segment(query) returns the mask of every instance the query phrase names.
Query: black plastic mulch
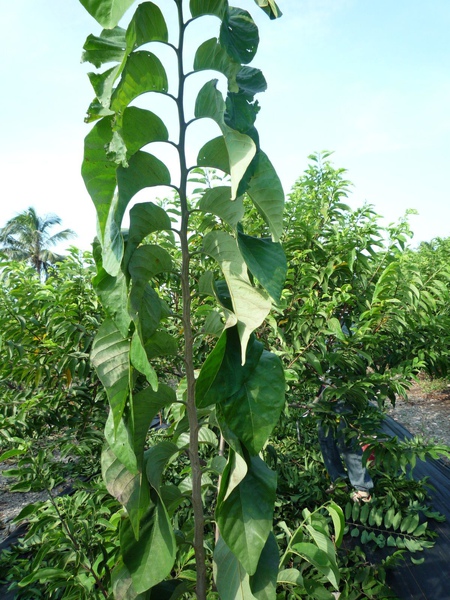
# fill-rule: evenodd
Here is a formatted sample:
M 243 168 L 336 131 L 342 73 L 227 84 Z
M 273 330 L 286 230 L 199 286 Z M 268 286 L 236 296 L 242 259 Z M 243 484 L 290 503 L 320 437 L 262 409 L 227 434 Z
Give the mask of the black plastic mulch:
M 428 481 L 433 487 L 430 491 L 433 510 L 437 511 L 447 518 L 444 522 L 429 521 L 429 528 L 437 532 L 438 537 L 433 548 L 425 550 L 422 555 L 416 555 L 417 559 L 423 555 L 425 559 L 423 563 L 418 565 L 412 564 L 408 558 L 388 574 L 388 583 L 401 600 L 450 600 L 450 468 L 439 460 L 429 459 L 424 462 L 418 461 L 414 470 L 414 477 L 418 479 L 428 477 Z M 411 433 L 400 424 L 387 416 L 382 427 L 383 432 L 400 439 L 411 438 Z

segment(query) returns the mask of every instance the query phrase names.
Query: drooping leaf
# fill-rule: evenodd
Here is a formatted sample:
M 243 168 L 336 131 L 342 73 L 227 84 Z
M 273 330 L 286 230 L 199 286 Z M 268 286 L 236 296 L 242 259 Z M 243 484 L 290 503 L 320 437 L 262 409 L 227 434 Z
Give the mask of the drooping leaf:
M 285 281 L 287 272 L 287 261 L 281 244 L 273 242 L 270 238 L 257 238 L 243 234 L 242 232 L 238 231 L 238 244 L 242 255 L 250 271 L 257 279 L 275 301 L 279 301 L 281 296 Z
M 214 561 L 213 565 L 214 579 L 221 600 L 254 600 L 255 596 L 251 593 L 249 577 L 242 565 L 224 541 L 221 536 L 217 542 L 214 552 Z
M 89 35 L 83 47 L 82 62 L 89 62 L 98 68 L 103 64 L 110 62 L 121 62 L 125 53 L 126 45 L 125 34 L 125 30 L 119 27 L 112 29 L 104 29 L 99 36 Z
M 275 19 L 281 17 L 282 13 L 279 8 L 275 1 L 276 0 L 254 0 L 257 4 L 271 19 Z
M 278 242 L 281 236 L 283 228 L 283 220 L 284 193 L 278 176 L 267 156 L 263 151 L 259 151 L 255 160 L 256 164 L 253 176 L 250 180 L 247 192 L 251 199 L 269 227 L 274 241 Z
M 143 343 L 157 331 L 162 315 L 162 308 L 161 301 L 158 295 L 148 283 L 138 281 L 133 284 L 130 295 L 130 313 L 136 325 L 140 337 Z
M 261 554 L 257 569 L 254 575 L 250 579 L 250 586 L 253 594 L 257 600 L 276 600 L 277 577 L 278 573 L 279 551 L 276 539 L 271 531 Z
M 260 356 L 256 366 L 247 376 L 239 390 L 225 400 L 220 402 L 220 415 L 226 422 L 228 426 L 243 443 L 251 454 L 256 455 L 261 451 L 278 420 L 285 403 L 285 386 L 283 366 L 279 357 L 272 353 L 264 350 Z
M 238 320 L 237 325 L 241 342 L 241 359 L 244 364 L 248 340 L 253 330 L 260 326 L 270 311 L 271 303 L 266 293 L 252 286 L 247 273 L 247 268 L 238 248 L 236 240 L 230 235 L 222 231 L 214 231 L 207 234 L 203 241 L 203 252 L 216 260 L 221 267 L 231 295 L 234 312 Z
M 247 461 L 248 471 L 244 478 L 223 501 L 217 504 L 216 511 L 216 519 L 222 536 L 227 545 L 233 552 L 249 575 L 253 575 L 256 571 L 261 554 L 272 528 L 273 509 L 276 493 L 276 474 L 268 468 L 259 456 L 253 456 Z
M 229 7 L 222 21 L 220 32 L 220 42 L 224 47 L 229 55 L 236 61 L 240 63 L 247 64 L 252 61 L 256 53 L 259 43 L 259 36 L 258 29 L 251 16 L 247 11 L 233 7 Z
M 155 231 L 168 230 L 172 227 L 169 215 L 160 207 L 150 202 L 145 203 L 140 203 L 133 206 L 130 211 L 130 224 L 129 233 L 126 246 L 124 261 L 126 266 L 130 258 L 134 251 L 147 235 Z
M 164 440 L 153 446 L 146 452 L 146 472 L 148 481 L 152 487 L 159 491 L 161 483 L 162 475 L 168 461 L 176 454 L 180 451 L 180 448 L 172 442 Z
M 231 190 L 229 186 L 218 186 L 213 188 L 207 189 L 200 199 L 198 206 L 201 211 L 211 213 L 217 216 L 236 229 L 237 224 L 241 221 L 244 215 L 244 208 L 242 198 L 231 201 Z
M 116 175 L 117 165 L 108 159 L 105 149 L 110 143 L 112 139 L 112 122 L 110 117 L 106 117 L 96 123 L 85 139 L 84 150 L 84 158 L 82 168 L 82 176 L 88 192 L 92 199 L 96 209 L 99 227 L 100 237 L 102 242 L 107 220 L 116 186 Z
M 97 263 L 97 274 L 93 280 L 93 284 L 107 315 L 115 324 L 124 338 L 128 336 L 128 331 L 131 319 L 126 308 L 128 293 L 125 277 L 121 271 L 114 277 L 108 274 L 103 267 L 101 263 L 101 256 Z
M 330 558 L 327 553 L 319 548 L 314 544 L 307 542 L 300 542 L 292 546 L 292 550 L 297 554 L 302 557 L 316 567 L 317 570 L 324 575 L 337 591 L 339 588 L 340 575 L 336 565 Z
M 150 498 L 148 486 L 143 476 L 142 472 L 132 473 L 126 468 L 109 448 L 103 450 L 101 459 L 102 475 L 108 492 L 120 502 L 126 508 L 135 539 L 139 539 L 140 535 L 140 521 L 143 516 L 148 510 Z
M 115 428 L 112 411 L 110 411 L 105 426 L 105 439 L 110 449 L 126 469 L 132 474 L 137 474 L 139 470 L 133 439 L 133 432 L 129 422 L 122 418 Z
M 136 331 L 135 332 L 131 340 L 130 356 L 131 364 L 146 377 L 147 381 L 151 386 L 154 391 L 157 391 L 158 383 L 157 374 L 149 362 L 147 355 L 140 338 Z
M 130 343 L 128 339 L 124 338 L 116 326 L 112 321 L 107 319 L 101 326 L 94 340 L 91 356 L 92 363 L 96 370 L 100 380 L 105 387 L 113 415 L 115 429 L 117 427 L 124 411 L 125 405 L 129 392 L 129 380 L 130 370 L 129 359 Z
M 170 334 L 164 331 L 157 331 L 145 341 L 145 350 L 149 360 L 161 356 L 165 356 L 176 355 L 178 351 L 178 343 L 176 338 L 171 336 Z
M 223 135 L 228 154 L 231 179 L 232 199 L 235 199 L 239 184 L 247 169 L 256 153 L 256 146 L 252 139 L 248 136 L 232 129 L 226 125 L 224 116 L 226 107 L 222 95 L 216 88 L 217 80 L 212 80 L 204 85 L 198 94 L 195 105 L 195 114 L 196 118 L 212 118 L 219 126 Z
M 108 29 L 114 28 L 131 5 L 133 4 L 134 0 L 80 0 L 81 3 L 92 16 L 96 19 L 99 24 Z
M 148 594 L 145 593 L 141 594 L 137 594 L 133 586 L 131 576 L 128 570 L 121 559 L 111 572 L 112 589 L 115 600 L 148 600 Z
M 96 97 L 100 103 L 106 110 L 110 110 L 110 104 L 115 82 L 120 73 L 120 64 L 100 74 L 94 73 L 89 73 L 88 75 L 92 86 L 96 95 Z
M 263 92 L 267 89 L 267 83 L 262 71 L 256 68 L 244 66 L 239 69 L 236 79 L 240 92 L 251 101 L 255 94 Z
M 152 489 L 151 496 L 153 504 L 141 521 L 141 529 L 140 538 L 137 542 L 130 523 L 127 519 L 122 525 L 120 537 L 123 559 L 131 575 L 134 587 L 137 593 L 142 593 L 165 579 L 169 574 L 174 563 L 176 551 L 176 541 L 169 517 L 164 505 L 156 491 Z
M 222 334 L 213 350 L 204 362 L 196 383 L 196 403 L 199 408 L 204 408 L 218 402 L 223 402 L 236 394 L 246 386 L 247 381 L 256 367 L 263 351 L 263 345 L 253 337 L 248 345 L 244 365 L 241 361 L 240 344 L 236 328 L 227 328 Z

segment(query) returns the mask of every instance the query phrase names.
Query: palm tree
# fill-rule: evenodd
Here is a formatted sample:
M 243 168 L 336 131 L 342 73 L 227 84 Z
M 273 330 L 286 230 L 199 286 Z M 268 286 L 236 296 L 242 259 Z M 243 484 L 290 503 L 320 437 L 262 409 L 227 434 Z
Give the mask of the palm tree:
M 67 229 L 52 235 L 48 232 L 50 228 L 61 223 L 61 218 L 54 214 L 49 214 L 39 218 L 34 208 L 30 207 L 9 220 L 4 227 L 0 229 L 0 250 L 9 258 L 13 260 L 26 261 L 34 267 L 40 277 L 46 279 L 50 265 L 62 260 L 63 256 L 54 252 L 50 248 L 63 241 L 67 240 L 76 235 L 74 231 Z

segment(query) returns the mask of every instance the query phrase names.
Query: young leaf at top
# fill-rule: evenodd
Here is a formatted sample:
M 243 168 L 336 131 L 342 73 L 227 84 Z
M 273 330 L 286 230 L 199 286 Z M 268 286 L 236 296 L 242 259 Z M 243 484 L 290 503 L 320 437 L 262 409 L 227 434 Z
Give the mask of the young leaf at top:
M 108 29 L 111 29 L 116 26 L 129 7 L 134 3 L 134 0 L 80 0 L 81 3 L 90 14 L 96 19 L 99 24 Z

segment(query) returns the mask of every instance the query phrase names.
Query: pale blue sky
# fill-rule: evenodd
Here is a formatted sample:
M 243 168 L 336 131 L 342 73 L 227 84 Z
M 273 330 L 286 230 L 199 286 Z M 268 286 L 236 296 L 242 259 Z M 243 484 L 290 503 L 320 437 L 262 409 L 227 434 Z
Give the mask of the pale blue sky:
M 234 4 L 251 10 L 260 28 L 261 44 L 253 65 L 263 69 L 270 88 L 259 96 L 261 110 L 257 122 L 263 148 L 270 156 L 287 192 L 307 165 L 307 155 L 319 149 L 334 150 L 334 166 L 348 168 L 348 178 L 355 184 L 351 202 L 354 207 L 369 201 L 388 222 L 395 221 L 409 208 L 417 209 L 420 215 L 411 217 L 416 242 L 450 235 L 450 195 L 448 181 L 450 173 L 450 2 L 446 0 L 377 0 L 278 0 L 285 16 L 278 21 L 271 21 L 257 10 L 252 0 L 236 0 Z M 32 204 L 40 214 L 55 212 L 63 218 L 63 226 L 74 228 L 80 237 L 73 243 L 86 249 L 95 233 L 95 212 L 79 175 L 84 137 L 90 128 L 82 122 L 92 94 L 86 74 L 90 66 L 80 64 L 81 49 L 87 35 L 101 29 L 76 0 L 23 0 L 2 4 L 4 50 L 0 65 L 2 88 L 0 103 L 2 142 L 0 149 L 0 173 L 1 179 L 0 224 Z M 171 4 L 170 0 L 160 0 L 161 8 Z M 204 39 L 215 34 L 208 26 Z

